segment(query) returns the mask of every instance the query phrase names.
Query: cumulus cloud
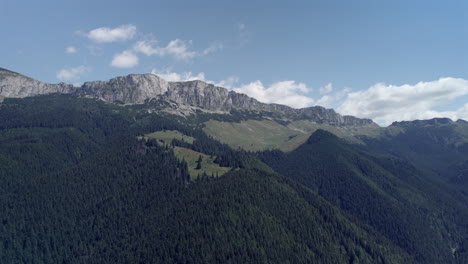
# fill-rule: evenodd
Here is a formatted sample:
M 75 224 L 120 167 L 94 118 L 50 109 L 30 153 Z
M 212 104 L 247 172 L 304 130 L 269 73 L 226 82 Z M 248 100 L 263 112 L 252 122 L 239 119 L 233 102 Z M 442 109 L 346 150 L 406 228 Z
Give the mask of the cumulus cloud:
M 204 72 L 201 72 L 195 75 L 190 72 L 185 72 L 181 73 L 171 72 L 169 70 L 159 71 L 155 69 L 153 69 L 151 73 L 157 75 L 167 81 L 174 82 L 186 81 L 197 80 L 206 81 Z
M 190 59 L 196 56 L 198 54 L 194 51 L 190 51 L 189 48 L 192 42 L 190 41 L 185 41 L 178 39 L 170 41 L 165 47 L 153 47 L 152 43 L 157 43 L 154 41 L 141 41 L 137 42 L 134 46 L 134 50 L 142 53 L 148 56 L 155 55 L 164 56 L 171 55 L 178 59 Z
M 246 85 L 236 88 L 232 89 L 237 92 L 246 94 L 249 96 L 253 97 L 262 102 L 269 103 L 273 103 L 284 104 L 292 107 L 297 108 L 307 107 L 312 105 L 314 101 L 311 97 L 309 97 L 304 94 L 311 90 L 303 83 L 297 83 L 293 80 L 276 82 L 266 88 L 261 81 L 257 80 Z
M 216 42 L 212 44 L 207 48 L 199 52 L 190 50 L 190 46 L 192 45 L 192 41 L 187 41 L 176 39 L 171 41 L 165 46 L 160 47 L 156 45 L 157 41 L 154 40 L 148 41 L 147 40 L 139 41 L 133 46 L 134 51 L 137 52 L 142 53 L 148 56 L 156 55 L 161 56 L 172 56 L 180 60 L 186 60 L 191 59 L 198 56 L 202 56 L 217 51 L 222 48 L 221 44 Z
M 203 55 L 207 55 L 211 53 L 215 52 L 222 49 L 223 47 L 223 45 L 219 42 L 215 42 L 213 43 L 207 48 L 203 50 L 200 54 Z
M 345 88 L 332 94 L 328 94 L 324 95 L 319 99 L 316 101 L 316 105 L 317 105 L 329 108 L 335 108 L 342 100 L 351 90 L 350 88 Z
M 231 76 L 226 79 L 218 82 L 214 82 L 215 85 L 218 86 L 233 90 L 235 87 L 239 82 L 239 78 L 235 76 Z
M 144 41 L 139 41 L 134 44 L 133 49 L 137 52 L 143 53 L 144 54 L 148 56 L 155 55 L 160 55 L 160 51 L 159 48 L 155 48 L 154 49 L 153 44 L 156 44 L 157 41 L 154 40 L 150 41 L 142 40 Z
M 69 46 L 65 49 L 65 53 L 69 54 L 73 54 L 78 52 L 77 48 L 73 46 Z
M 82 65 L 81 66 L 70 68 L 63 69 L 59 70 L 56 74 L 57 79 L 59 79 L 61 81 L 72 81 L 80 79 L 82 75 L 90 71 L 90 68 Z
M 94 29 L 84 35 L 91 40 L 100 43 L 106 43 L 113 42 L 130 40 L 135 36 L 136 32 L 136 26 L 130 24 L 128 25 L 122 25 L 118 27 L 114 28 L 102 27 Z
M 464 119 L 468 118 L 468 105 L 466 104 L 460 109 L 452 111 L 437 111 L 436 108 L 442 106 L 450 104 L 458 97 L 468 95 L 468 81 L 463 79 L 455 78 L 442 78 L 438 80 L 430 82 L 422 82 L 412 85 L 407 84 L 399 86 L 378 83 L 366 90 L 349 93 L 345 100 L 338 109 L 339 113 L 354 115 L 360 117 L 370 118 L 382 125 L 388 125 L 394 121 L 421 119 L 427 119 L 435 117 L 448 117 L 454 119 L 460 118 Z
M 322 87 L 321 86 L 319 90 L 321 94 L 325 94 L 329 93 L 333 91 L 333 88 L 332 83 L 328 83 L 328 84 Z
M 189 50 L 188 46 L 191 45 L 192 41 L 188 41 L 188 42 L 180 40 L 181 39 L 177 39 L 169 42 L 167 46 L 162 48 L 159 48 L 161 57 L 162 56 L 168 55 L 172 55 L 178 59 L 189 59 L 195 57 L 197 53 L 193 51 L 189 51 Z
M 131 51 L 127 50 L 115 55 L 111 63 L 111 66 L 119 68 L 131 68 L 136 66 L 139 62 L 139 58 Z

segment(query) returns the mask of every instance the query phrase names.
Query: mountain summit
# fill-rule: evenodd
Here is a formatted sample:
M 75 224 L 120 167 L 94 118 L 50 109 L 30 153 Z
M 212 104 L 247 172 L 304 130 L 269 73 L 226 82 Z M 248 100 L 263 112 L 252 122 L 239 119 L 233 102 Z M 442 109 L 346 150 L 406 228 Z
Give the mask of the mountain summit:
M 243 111 L 250 111 L 258 113 L 268 113 L 273 117 L 279 119 L 293 120 L 306 119 L 314 122 L 340 126 L 378 126 L 371 119 L 361 119 L 351 116 L 342 116 L 331 109 L 327 109 L 319 106 L 296 109 L 284 105 L 263 103 L 244 94 L 239 93 L 201 81 L 169 82 L 153 74 L 133 74 L 113 78 L 107 81 L 99 81 L 85 82 L 80 88 L 66 83 L 52 84 L 44 83 L 29 77 L 4 69 L 0 69 L 0 97 L 26 97 L 44 94 L 61 93 L 97 98 L 109 102 L 129 104 L 143 104 L 154 99 L 161 100 L 171 105 L 173 109 L 189 109 L 189 113 L 193 113 L 197 110 L 221 113 L 228 113 L 232 110 Z
M 29 77 L 20 74 L 15 72 L 0 68 L 0 96 L 5 97 L 17 97 L 21 98 L 43 94 L 58 93 L 72 93 L 76 88 L 72 86 L 74 85 L 62 83 L 56 84 L 52 84 L 44 83 Z

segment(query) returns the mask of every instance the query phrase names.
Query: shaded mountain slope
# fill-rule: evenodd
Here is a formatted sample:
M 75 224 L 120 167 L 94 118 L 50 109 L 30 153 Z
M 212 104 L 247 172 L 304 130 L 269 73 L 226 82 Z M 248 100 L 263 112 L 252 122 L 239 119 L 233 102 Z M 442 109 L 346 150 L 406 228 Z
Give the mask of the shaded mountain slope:
M 279 151 L 268 151 L 259 154 L 261 159 L 277 171 L 315 190 L 327 200 L 353 215 L 363 223 L 369 224 L 389 239 L 406 250 L 420 262 L 425 263 L 463 263 L 467 256 L 452 256 L 453 251 L 467 252 L 465 248 L 468 228 L 465 222 L 468 212 L 461 202 L 450 195 L 450 189 L 430 180 L 423 174 L 410 164 L 402 160 L 393 158 L 377 157 L 361 151 L 326 131 L 318 130 L 309 139 L 306 143 L 290 153 L 286 154 Z
M 396 122 L 387 128 L 390 131 L 396 131 L 377 138 L 361 137 L 367 146 L 367 150 L 372 152 L 395 156 L 411 161 L 420 168 L 424 168 L 427 172 L 444 181 L 468 187 L 468 122 L 461 120 L 454 122 L 447 118 L 435 118 L 430 120 L 420 120 L 404 122 Z

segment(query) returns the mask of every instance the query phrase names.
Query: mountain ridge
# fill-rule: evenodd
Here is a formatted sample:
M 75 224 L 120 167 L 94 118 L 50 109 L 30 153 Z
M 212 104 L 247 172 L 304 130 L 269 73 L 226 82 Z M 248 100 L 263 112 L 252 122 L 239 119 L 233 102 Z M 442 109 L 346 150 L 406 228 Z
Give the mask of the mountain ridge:
M 20 74 L 12 74 L 11 70 L 0 69 L 0 96 L 7 97 L 24 97 L 54 93 L 65 93 L 79 96 L 94 97 L 108 102 L 130 104 L 143 104 L 153 99 L 160 99 L 173 103 L 179 106 L 186 106 L 207 111 L 227 113 L 232 110 L 244 110 L 271 113 L 276 118 L 280 118 L 296 120 L 301 118 L 311 120 L 318 123 L 324 123 L 339 126 L 370 126 L 377 127 L 378 125 L 369 119 L 362 119 L 352 116 L 343 116 L 330 109 L 318 106 L 297 109 L 284 105 L 263 103 L 245 94 L 239 93 L 211 84 L 199 80 L 179 82 L 169 82 L 154 74 L 132 74 L 116 77 L 106 81 L 96 81 L 86 82 L 80 87 L 76 87 L 70 84 L 61 83 L 55 84 L 48 84 Z
M 88 82 L 82 95 L 76 93 L 83 87 L 73 87 L 73 92 L 4 100 L 0 104 L 0 179 L 6 195 L 1 198 L 6 212 L 2 217 L 3 230 L 0 241 L 5 241 L 0 255 L 1 263 L 27 262 L 50 263 L 67 261 L 101 263 L 166 262 L 195 263 L 228 262 L 309 263 L 467 263 L 468 228 L 467 220 L 468 122 L 443 119 L 409 122 L 376 131 L 363 127 L 332 126 L 308 120 L 287 121 L 275 118 L 319 118 L 331 123 L 334 111 L 318 107 L 302 110 L 274 104 L 266 105 L 246 96 L 199 81 L 171 84 L 149 75 L 130 75 L 103 82 Z M 190 174 L 196 165 L 177 155 L 175 148 L 185 148 L 231 172 L 221 175 L 201 174 L 206 162 L 194 179 Z M 256 152 L 226 145 L 224 139 L 237 136 L 249 144 L 272 143 L 298 146 L 284 153 L 275 147 Z M 158 97 L 142 104 L 122 104 L 117 97 L 135 100 L 148 96 L 137 87 L 147 85 Z M 168 106 L 196 110 L 193 117 L 169 115 L 162 111 Z M 148 134 L 176 131 L 190 139 L 170 137 L 171 141 L 145 138 Z M 206 132 L 207 127 L 230 134 L 219 139 Z M 355 136 L 362 141 L 362 146 L 349 141 L 341 136 Z M 254 108 L 240 108 L 243 104 L 258 103 Z M 16 76 L 20 74 L 4 71 L 3 75 Z M 209 111 L 230 113 L 217 115 Z M 31 78 L 19 76 L 25 82 Z M 269 115 L 268 109 L 277 110 Z

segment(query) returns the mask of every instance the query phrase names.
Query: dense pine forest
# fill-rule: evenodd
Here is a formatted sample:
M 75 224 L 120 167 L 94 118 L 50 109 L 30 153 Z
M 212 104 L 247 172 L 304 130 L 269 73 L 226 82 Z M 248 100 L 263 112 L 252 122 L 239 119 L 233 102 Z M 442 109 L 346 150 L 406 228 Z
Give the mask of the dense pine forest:
M 386 237 L 405 250 L 419 262 L 424 263 L 466 262 L 466 248 L 468 236 L 468 209 L 463 193 L 439 179 L 435 179 L 419 170 L 407 161 L 393 157 L 375 155 L 361 150 L 361 146 L 352 146 L 328 132 L 319 130 L 311 136 L 305 144 L 294 151 L 286 154 L 277 150 L 259 153 L 260 158 L 278 172 L 297 181 L 314 190 L 327 200 L 355 217 L 357 221 L 372 226 Z
M 449 183 L 423 171 L 408 161 L 349 144 L 324 131 L 316 131 L 303 146 L 288 154 L 275 150 L 256 153 L 233 149 L 203 133 L 200 120 L 209 120 L 209 113 L 189 118 L 160 113 L 148 113 L 143 106 L 121 106 L 96 100 L 64 95 L 48 95 L 18 99 L 6 98 L 0 106 L 0 263 L 466 263 L 468 259 L 468 210 L 463 187 L 455 188 Z M 212 157 L 216 164 L 230 169 L 224 176 L 201 175 L 191 180 L 187 162 L 174 154 L 175 147 L 185 148 Z M 144 137 L 147 133 L 172 129 L 194 138 L 193 143 L 175 139 L 169 144 Z M 229 118 L 237 121 L 241 118 L 238 113 Z M 212 118 L 223 119 L 218 114 Z

